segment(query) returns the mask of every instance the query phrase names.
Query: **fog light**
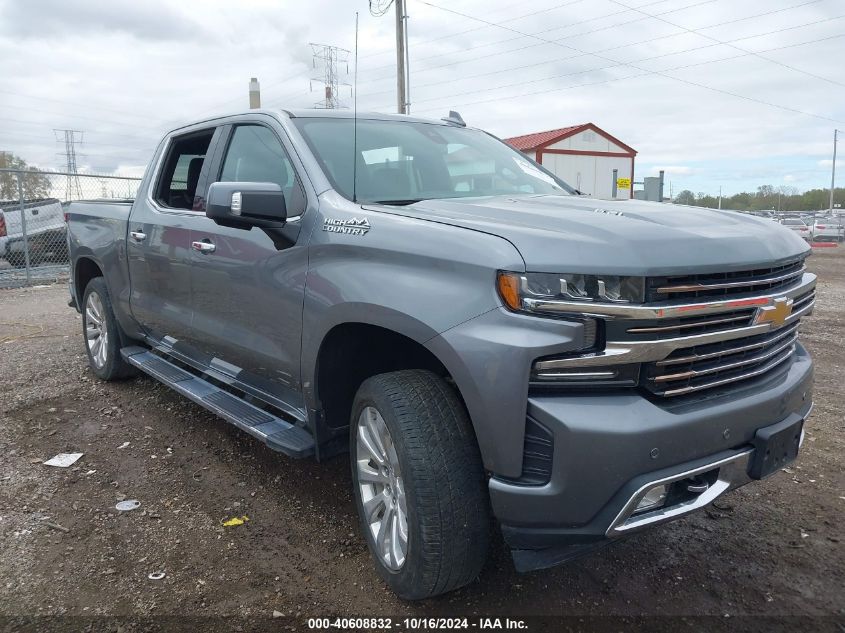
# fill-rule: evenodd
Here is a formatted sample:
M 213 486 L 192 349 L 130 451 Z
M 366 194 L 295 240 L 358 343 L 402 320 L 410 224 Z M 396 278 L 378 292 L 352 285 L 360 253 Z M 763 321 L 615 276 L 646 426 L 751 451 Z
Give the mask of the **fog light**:
M 635 513 L 645 512 L 646 511 L 655 509 L 664 505 L 666 501 L 668 489 L 667 485 L 659 485 L 648 490 L 639 502 L 636 508 Z

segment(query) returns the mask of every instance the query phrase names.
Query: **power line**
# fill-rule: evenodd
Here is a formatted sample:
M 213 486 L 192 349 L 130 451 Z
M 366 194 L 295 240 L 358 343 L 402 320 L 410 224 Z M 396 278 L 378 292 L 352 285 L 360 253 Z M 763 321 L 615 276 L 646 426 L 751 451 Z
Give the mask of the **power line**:
M 461 76 L 461 81 L 494 75 L 546 65 L 550 63 L 558 63 L 592 55 L 592 53 L 583 53 L 553 60 L 553 62 L 546 60 L 509 68 L 499 69 L 487 72 Z M 801 24 L 731 40 L 733 42 L 748 40 L 815 25 L 843 18 L 844 16 L 835 16 Z M 621 45 L 600 49 L 594 52 L 601 53 L 651 43 L 655 41 L 675 37 L 683 34 L 675 33 Z M 681 54 L 718 46 L 716 43 L 690 48 L 638 60 L 633 60 L 636 62 Z M 417 88 L 425 88 L 454 83 L 454 79 L 449 79 L 437 81 L 426 84 L 419 84 Z M 372 96 L 391 92 L 386 90 L 362 94 L 362 97 Z M 547 76 L 544 80 L 552 79 L 567 75 Z M 615 67 L 622 64 L 593 69 L 598 70 Z M 541 80 L 532 80 L 519 83 L 534 83 Z M 720 25 L 712 25 L 704 28 L 712 28 Z M 450 96 L 458 96 L 465 93 L 447 95 Z M 480 91 L 491 90 L 491 87 Z
M 553 75 L 531 80 L 521 80 L 517 82 L 486 88 L 471 90 L 460 93 L 454 93 L 446 96 L 453 97 L 492 91 L 512 87 L 544 82 L 555 79 L 617 68 L 629 64 L 621 62 L 614 64 L 561 74 Z M 720 42 L 654 55 L 633 60 L 629 63 L 641 63 L 716 47 L 729 42 Z M 732 40 L 733 42 L 762 37 L 821 23 L 845 18 L 845 14 L 831 18 L 826 18 L 809 24 L 793 26 Z M 769 52 L 836 38 L 841 36 L 835 35 L 830 38 L 815 39 L 805 42 L 775 47 L 761 52 Z M 743 55 L 720 59 L 710 60 L 700 63 L 705 64 L 752 55 L 751 51 L 743 51 Z M 426 99 L 419 99 L 418 103 L 434 101 L 443 96 Z M 676 69 L 664 69 L 664 72 Z M 461 79 L 468 79 L 474 76 L 469 76 Z M 452 83 L 450 82 L 437 82 L 441 83 Z M 681 66 L 685 68 L 690 66 Z
M 568 23 L 562 26 L 555 26 L 538 31 L 534 35 L 538 35 L 566 29 L 611 17 L 617 17 L 626 11 L 615 11 L 610 13 L 597 16 L 583 20 Z M 639 18 L 603 26 L 592 30 L 573 33 L 559 38 L 560 41 L 633 24 L 637 22 L 647 20 L 647 18 Z M 464 48 L 459 52 L 464 53 L 470 51 L 524 39 L 532 35 L 526 35 L 493 41 Z M 506 54 L 536 47 L 543 44 L 533 44 L 477 57 L 468 61 Z M 669 14 L 712 3 L 719 0 L 701 0 L 690 5 L 670 10 L 663 14 Z M 440 53 L 414 59 L 416 63 L 442 57 L 453 57 L 454 51 Z M 651 6 L 657 4 L 663 4 L 667 0 L 652 0 L 642 6 Z M 370 71 L 391 68 L 390 64 L 369 69 Z M 443 67 L 445 65 L 435 65 L 420 70 L 425 71 Z M 483 20 L 487 27 L 495 27 L 498 23 Z M 428 5 L 435 8 L 443 10 L 440 6 Z M 445 66 L 450 66 L 460 62 L 446 64 Z M 811 0 L 816 3 L 822 0 Z
M 450 9 L 438 6 L 424 0 L 417 0 L 423 4 L 469 19 L 497 26 L 502 29 L 544 41 L 557 46 L 603 59 L 612 63 L 624 65 L 640 71 L 645 75 L 653 74 L 682 83 L 757 103 L 829 121 L 840 122 L 831 118 L 803 111 L 732 92 L 685 79 L 668 75 L 661 71 L 649 71 L 629 62 L 624 62 L 595 53 L 588 53 L 576 47 L 524 33 L 516 29 L 501 24 L 495 23 Z
M 538 91 L 457 104 L 453 104 L 454 107 L 480 104 L 551 93 L 571 89 L 610 83 L 623 80 L 632 79 L 704 65 L 716 62 L 727 61 L 747 56 L 749 54 L 743 53 L 727 58 L 698 62 L 679 66 L 659 72 L 655 71 L 645 71 L 638 74 L 595 81 Z M 675 77 L 667 76 L 666 77 L 696 86 L 753 102 L 778 108 L 784 110 L 836 123 L 842 123 L 842 121 L 820 115 L 773 103 L 721 89 L 707 86 Z M 845 34 L 836 34 L 824 38 L 796 44 L 787 45 L 769 50 L 776 50 L 794 47 L 845 37 Z M 441 108 L 429 108 L 419 112 L 426 112 L 439 111 Z
M 694 34 L 705 38 L 718 44 L 723 44 L 742 52 L 752 55 L 758 58 L 785 68 L 805 75 L 817 79 L 840 86 L 845 87 L 845 84 L 795 67 L 785 63 L 761 55 L 757 52 L 748 50 L 734 45 L 732 43 L 723 41 L 715 37 L 701 33 L 697 30 L 683 26 L 665 19 L 659 16 L 652 15 L 637 8 L 631 7 L 617 0 L 608 0 L 611 2 L 628 10 L 631 10 L 669 25 L 673 27 L 681 29 L 688 33 Z
M 100 117 L 90 117 L 81 115 L 67 114 L 64 112 L 21 106 L 14 106 L 6 104 L 0 104 L 0 108 L 4 108 L 22 110 L 29 112 L 37 112 L 57 116 L 63 116 L 64 118 L 91 121 L 98 123 L 110 123 L 123 127 L 130 125 L 136 129 L 140 129 L 160 131 L 162 128 L 158 127 L 144 126 L 140 126 L 134 123 L 130 123 L 117 121 Z
M 369 8 L 370 14 L 374 17 L 381 17 L 385 15 L 390 8 L 394 1 L 395 0 L 369 0 Z
M 4 94 L 40 101 L 47 101 L 67 105 L 71 105 L 84 108 L 87 110 L 97 110 L 115 113 L 125 117 L 149 120 L 149 116 L 138 114 L 133 114 L 125 110 L 121 110 L 90 104 L 84 104 L 51 97 L 31 95 L 7 90 L 0 89 L 0 94 Z M 12 106 L 3 106 L 7 108 Z
M 490 28 L 489 26 L 485 25 L 476 27 L 453 33 L 425 40 L 422 40 L 413 42 L 414 47 L 416 47 L 451 38 L 473 32 Z M 509 18 L 510 21 L 514 21 L 539 14 L 548 12 L 586 1 L 587 0 L 569 0 L 571 1 L 559 4 L 543 9 L 531 11 L 531 12 L 515 16 Z M 390 53 L 394 51 L 380 51 L 361 56 L 361 60 Z M 500 10 L 494 13 L 501 13 Z M 389 4 L 385 10 L 389 9 Z M 664 2 L 667 0 L 658 0 Z M 374 17 L 379 17 L 383 14 Z
M 154 148 L 140 148 L 136 149 L 128 148 L 126 144 L 118 144 L 98 142 L 93 142 L 86 139 L 84 144 L 87 146 L 109 147 L 127 149 L 132 149 L 132 151 L 147 151 L 152 152 Z M 43 141 L 45 136 L 33 134 L 21 133 L 16 131 L 12 133 L 13 139 L 23 138 Z M 17 141 L 5 141 L 8 143 Z
M 505 50 L 417 70 L 417 74 L 504 55 L 515 53 L 545 45 L 546 40 L 539 43 L 529 44 L 518 48 Z M 798 4 L 771 10 L 740 18 L 736 18 L 708 25 L 698 30 L 706 30 L 759 18 L 800 8 L 820 2 L 823 0 L 808 0 Z M 557 42 L 609 30 L 649 19 L 644 17 L 639 19 L 604 26 L 599 28 L 567 35 L 556 40 Z M 660 36 L 634 43 L 615 46 L 596 52 L 605 52 L 635 45 L 677 37 L 684 33 L 673 33 L 666 35 Z M 661 13 L 656 15 L 668 15 L 713 2 L 718 0 L 703 0 L 703 1 Z M 536 35 L 587 22 L 612 15 L 618 15 L 620 11 L 580 22 L 572 23 L 564 27 L 555 27 L 537 32 Z M 466 51 L 522 39 L 524 37 L 516 37 L 464 49 Z M 418 62 L 437 57 L 448 56 L 452 53 L 445 53 L 415 60 Z M 384 77 L 365 81 L 359 83 L 369 83 L 386 80 L 391 77 Z M 566 59 L 591 55 L 583 52 L 581 55 L 572 56 Z M 659 0 L 641 6 L 647 7 L 664 0 Z M 551 63 L 547 60 L 535 65 Z

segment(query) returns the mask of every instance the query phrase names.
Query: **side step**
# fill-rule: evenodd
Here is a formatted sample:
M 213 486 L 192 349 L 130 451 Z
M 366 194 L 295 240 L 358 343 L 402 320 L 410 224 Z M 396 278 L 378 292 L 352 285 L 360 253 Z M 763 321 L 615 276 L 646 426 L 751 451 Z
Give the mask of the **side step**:
M 313 437 L 309 432 L 255 406 L 182 369 L 176 365 L 142 347 L 133 346 L 121 349 L 121 354 L 127 362 L 248 433 L 261 440 L 270 448 L 296 458 L 313 455 L 315 447 Z

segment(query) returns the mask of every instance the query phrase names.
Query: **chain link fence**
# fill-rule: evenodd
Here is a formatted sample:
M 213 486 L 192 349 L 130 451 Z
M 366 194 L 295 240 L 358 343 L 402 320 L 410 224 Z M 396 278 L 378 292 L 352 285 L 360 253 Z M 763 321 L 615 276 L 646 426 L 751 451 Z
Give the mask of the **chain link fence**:
M 41 171 L 0 169 L 0 289 L 58 282 L 68 278 L 69 270 L 66 215 L 67 208 L 71 201 L 100 199 L 121 199 L 134 198 L 141 178 Z

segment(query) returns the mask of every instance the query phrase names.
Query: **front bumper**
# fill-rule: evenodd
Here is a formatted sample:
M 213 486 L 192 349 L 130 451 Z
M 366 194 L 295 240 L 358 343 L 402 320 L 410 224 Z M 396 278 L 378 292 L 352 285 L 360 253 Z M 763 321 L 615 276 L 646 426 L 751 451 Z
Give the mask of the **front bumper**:
M 528 415 L 551 431 L 554 439 L 551 480 L 544 486 L 527 486 L 492 477 L 489 486 L 493 510 L 500 522 L 505 539 L 514 550 L 518 568 L 531 569 L 561 562 L 587 547 L 634 530 L 620 527 L 618 520 L 641 486 L 662 478 L 671 478 L 699 468 L 711 470 L 720 463 L 733 474 L 717 488 L 719 495 L 749 481 L 742 463 L 750 456 L 756 431 L 782 421 L 805 419 L 811 407 L 812 364 L 806 351 L 798 344 L 793 360 L 778 372 L 734 388 L 728 393 L 680 403 L 655 402 L 635 392 L 572 396 L 546 395 L 529 398 Z M 646 524 L 671 520 L 705 505 L 717 497 L 712 490 L 698 505 Z M 549 549 L 565 548 L 556 554 Z

